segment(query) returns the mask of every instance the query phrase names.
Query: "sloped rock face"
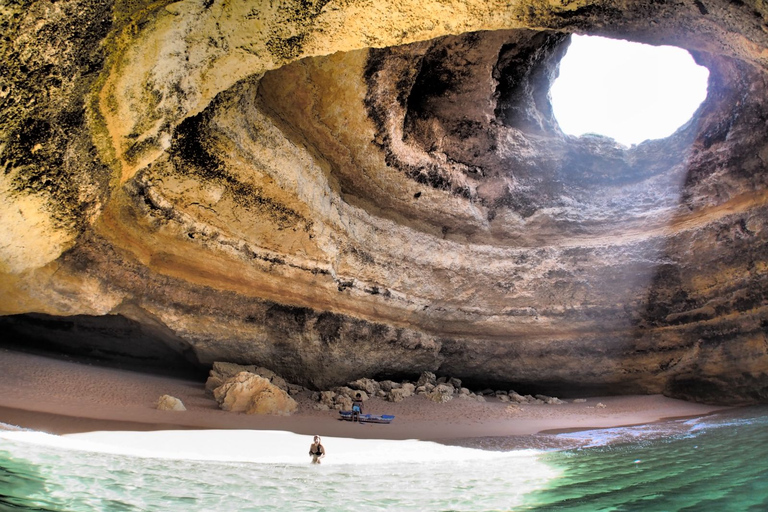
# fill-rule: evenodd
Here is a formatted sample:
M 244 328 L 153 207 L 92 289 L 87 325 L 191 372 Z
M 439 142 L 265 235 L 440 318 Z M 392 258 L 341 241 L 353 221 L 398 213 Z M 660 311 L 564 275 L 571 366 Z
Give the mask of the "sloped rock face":
M 654 392 L 709 402 L 765 402 L 768 398 L 768 153 L 767 26 L 765 8 L 727 2 L 679 4 L 426 2 L 337 6 L 327 2 L 122 4 L 43 0 L 2 7 L 4 73 L 0 90 L 3 220 L 0 235 L 0 313 L 20 318 L 124 315 L 163 334 L 156 341 L 204 365 L 221 360 L 271 368 L 291 381 L 324 389 L 363 377 L 414 376 L 426 371 L 455 376 L 469 383 L 506 383 L 523 393 Z M 600 136 L 569 137 L 560 132 L 547 95 L 572 31 L 684 47 L 710 70 L 709 96 L 692 120 L 671 137 L 627 148 Z

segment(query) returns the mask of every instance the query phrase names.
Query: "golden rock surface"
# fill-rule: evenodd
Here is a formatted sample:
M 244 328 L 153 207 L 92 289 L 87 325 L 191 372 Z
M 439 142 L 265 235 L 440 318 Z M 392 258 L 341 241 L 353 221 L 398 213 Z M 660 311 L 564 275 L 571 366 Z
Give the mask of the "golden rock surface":
M 244 1 L 116 2 L 88 0 L 35 1 L 0 9 L 6 39 L 0 45 L 4 70 L 0 91 L 0 312 L 4 326 L 21 336 L 43 336 L 24 315 L 43 314 L 56 323 L 77 314 L 101 318 L 105 327 L 98 332 L 115 351 L 131 344 L 127 331 L 109 327 L 116 315 L 197 365 L 225 361 L 269 367 L 291 381 L 323 389 L 363 377 L 408 376 L 430 371 L 477 383 L 510 383 L 543 393 L 646 392 L 714 402 L 765 402 L 768 398 L 768 13 L 764 5 L 721 0 L 671 4 L 576 1 Z M 572 32 L 684 47 L 710 70 L 709 96 L 694 117 L 673 136 L 627 148 L 600 136 L 564 136 L 553 116 L 547 93 Z

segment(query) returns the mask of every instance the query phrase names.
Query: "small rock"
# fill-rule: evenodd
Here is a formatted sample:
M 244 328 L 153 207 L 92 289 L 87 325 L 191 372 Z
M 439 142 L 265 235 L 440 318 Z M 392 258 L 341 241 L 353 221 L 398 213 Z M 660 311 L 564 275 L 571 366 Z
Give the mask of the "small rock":
M 181 400 L 175 397 L 168 395 L 162 395 L 158 400 L 155 407 L 159 410 L 180 411 L 187 411 Z
M 408 397 L 413 396 L 415 393 L 415 385 L 411 383 L 403 383 L 402 387 L 400 388 L 403 392 L 403 396 L 407 398 Z
M 494 395 L 498 397 L 501 396 L 508 396 L 508 392 L 503 390 L 498 390 L 494 392 Z
M 387 393 L 393 389 L 401 387 L 401 385 L 400 384 L 390 380 L 380 381 L 379 385 L 381 389 L 382 390 Z
M 380 398 L 385 398 L 387 395 L 387 391 L 386 393 L 383 389 L 379 389 L 381 390 L 377 391 L 376 396 Z
M 508 395 L 504 394 L 505 395 L 498 395 L 497 398 L 502 402 L 509 402 L 510 400 Z
M 594 407 L 599 408 L 606 408 L 606 405 L 602 403 L 599 403 Z
M 461 380 L 457 378 L 451 377 L 448 381 L 448 383 L 452 385 L 455 389 L 460 390 L 462 387 L 462 382 Z
M 354 396 L 356 392 L 356 390 L 354 390 L 346 386 L 342 386 L 340 387 L 334 388 L 334 390 L 337 394 L 337 395 L 350 397 L 350 398 Z
M 573 403 L 583 403 L 587 402 L 587 400 L 582 398 L 578 398 L 580 399 L 575 399 L 574 398 Z
M 348 386 L 353 389 L 363 391 L 370 396 L 375 395 L 378 390 L 381 389 L 381 385 L 373 379 L 366 378 L 362 378 L 352 382 L 348 383 Z
M 391 390 L 387 395 L 387 400 L 391 402 L 401 402 L 405 397 L 404 395 L 405 391 L 401 388 L 397 388 Z
M 281 377 L 274 374 L 271 378 L 264 375 L 256 374 L 266 378 L 268 378 L 272 384 L 284 391 L 288 392 L 288 383 Z
M 519 403 L 527 403 L 528 401 L 525 397 L 513 391 L 510 391 L 508 395 L 509 399 L 514 402 Z
M 442 394 L 436 391 L 426 394 L 427 398 L 436 403 L 444 403 L 449 401 L 452 399 L 452 395 Z
M 459 390 L 459 394 L 462 395 L 470 395 L 471 393 L 469 389 L 464 387 L 461 387 Z
M 479 392 L 478 393 L 478 394 L 486 396 L 491 395 L 494 393 L 494 390 L 490 389 L 491 388 L 487 388 Z
M 444 403 L 451 400 L 454 392 L 454 388 L 448 384 L 443 383 L 436 386 L 433 391 L 427 394 L 427 397 L 432 401 L 438 403 Z
M 562 404 L 563 402 L 559 399 L 555 397 L 551 397 L 544 395 L 539 395 L 536 395 L 536 398 L 542 402 L 546 404 L 552 405 L 555 404 Z
M 351 410 L 352 406 L 352 400 L 349 396 L 343 395 L 336 396 L 334 408 L 337 410 Z
M 423 372 L 420 376 L 415 386 L 425 386 L 430 383 L 432 386 L 436 386 L 437 380 L 435 374 L 431 372 Z
M 273 384 L 278 385 L 272 380 L 276 377 L 278 377 L 276 373 L 264 367 L 258 367 L 252 372 L 262 377 L 270 380 Z
M 332 406 L 335 401 L 336 393 L 332 391 L 323 391 L 319 393 L 319 401 L 328 405 Z
M 448 382 L 448 377 L 443 376 L 438 378 L 437 377 L 436 384 L 444 384 Z
M 290 395 L 295 395 L 301 393 L 301 392 L 306 390 L 307 389 L 301 386 L 289 383 L 288 383 L 287 387 L 288 389 L 287 390 Z
M 317 403 L 312 407 L 316 410 L 322 411 L 326 411 L 330 410 L 331 407 L 324 403 Z

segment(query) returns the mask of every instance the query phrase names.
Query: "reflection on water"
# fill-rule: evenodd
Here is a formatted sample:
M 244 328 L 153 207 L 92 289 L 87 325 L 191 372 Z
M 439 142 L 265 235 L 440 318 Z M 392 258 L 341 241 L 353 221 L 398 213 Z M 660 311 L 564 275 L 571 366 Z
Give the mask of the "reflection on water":
M 410 458 L 399 460 L 396 450 L 377 461 L 363 460 L 317 466 L 306 464 L 180 460 L 86 451 L 69 446 L 25 441 L 25 435 L 0 433 L 0 510 L 114 511 L 267 510 L 633 510 L 768 510 L 768 409 L 758 408 L 692 421 L 678 421 L 621 429 L 612 429 L 556 436 L 558 443 L 577 448 L 544 451 L 527 449 L 492 453 L 471 448 L 437 447 L 432 443 L 407 444 Z M 423 462 L 414 461 L 413 454 L 423 450 Z M 475 441 L 494 449 L 490 439 Z M 511 441 L 496 438 L 497 448 Z M 443 449 L 450 454 L 446 460 L 439 460 Z

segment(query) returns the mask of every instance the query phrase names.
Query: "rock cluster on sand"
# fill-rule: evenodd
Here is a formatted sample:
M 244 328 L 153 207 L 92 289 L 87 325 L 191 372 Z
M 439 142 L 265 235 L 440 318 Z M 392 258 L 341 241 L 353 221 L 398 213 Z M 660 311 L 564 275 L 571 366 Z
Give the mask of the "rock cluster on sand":
M 402 382 L 397 382 L 389 380 L 378 381 L 371 379 L 365 378 L 350 382 L 346 386 L 338 387 L 328 391 L 316 392 L 313 397 L 318 402 L 314 408 L 322 410 L 345 410 L 350 409 L 353 398 L 358 392 L 364 402 L 373 396 L 393 402 L 399 402 L 408 397 L 415 395 L 422 395 L 436 403 L 445 403 L 455 398 L 485 402 L 487 396 L 494 396 L 502 402 L 511 402 L 519 404 L 561 404 L 566 403 L 558 398 L 539 394 L 535 395 L 521 395 L 514 391 L 495 390 L 487 389 L 476 393 L 462 386 L 462 380 L 451 377 L 437 377 L 433 372 L 423 372 L 415 383 L 406 381 Z
M 522 404 L 544 404 L 557 405 L 566 403 L 558 398 L 539 394 L 534 396 L 530 395 L 521 395 L 514 391 L 508 391 L 510 392 L 498 391 L 495 392 L 496 396 L 502 401 L 507 401 Z
M 313 392 L 312 397 L 316 403 L 314 407 L 318 410 L 350 410 L 355 397 L 359 394 L 363 402 L 375 397 L 392 402 L 400 402 L 411 396 L 420 395 L 436 403 L 445 403 L 455 398 L 485 402 L 486 396 L 495 397 L 500 401 L 521 404 L 565 404 L 559 398 L 542 395 L 521 395 L 514 391 L 485 389 L 476 393 L 463 386 L 460 379 L 446 376 L 438 377 L 433 372 L 422 372 L 416 382 L 384 380 L 380 381 L 369 378 L 362 378 L 332 389 Z M 206 384 L 206 391 L 213 394 L 222 409 L 226 410 L 275 414 L 289 414 L 297 409 L 291 405 L 287 407 L 278 400 L 264 396 L 262 389 L 270 386 L 283 393 L 285 397 L 295 404 L 289 395 L 294 395 L 307 389 L 288 382 L 271 370 L 261 367 L 224 362 L 214 362 Z M 248 398 L 252 395 L 259 395 L 255 398 Z
M 365 378 L 350 382 L 345 386 L 337 387 L 332 390 L 315 393 L 314 397 L 317 401 L 315 408 L 321 410 L 346 410 L 351 407 L 352 399 L 359 393 L 363 401 L 375 397 L 392 402 L 398 402 L 415 395 L 422 395 L 437 403 L 442 403 L 452 400 L 455 396 L 464 399 L 471 399 L 479 401 L 485 401 L 484 397 L 461 387 L 461 380 L 454 378 L 443 377 L 437 378 L 432 372 L 423 372 L 416 383 L 407 381 L 397 382 L 390 380 L 377 381 L 373 379 Z
M 175 397 L 166 394 L 161 396 L 158 400 L 155 407 L 159 410 L 180 411 L 187 411 L 181 400 Z

